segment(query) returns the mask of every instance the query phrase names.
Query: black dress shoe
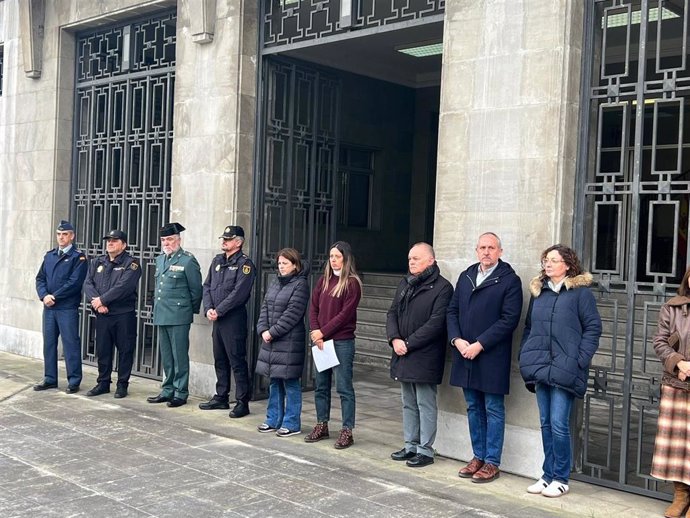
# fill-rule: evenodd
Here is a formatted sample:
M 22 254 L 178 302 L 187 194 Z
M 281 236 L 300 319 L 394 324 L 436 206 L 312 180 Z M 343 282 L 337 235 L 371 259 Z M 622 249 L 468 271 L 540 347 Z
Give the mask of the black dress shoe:
M 203 402 L 198 405 L 201 410 L 213 410 L 220 409 L 225 410 L 229 409 L 229 403 L 226 401 L 214 398 L 206 402 Z
M 122 386 L 118 386 L 114 395 L 114 398 L 120 399 L 125 397 L 128 395 L 128 391 L 127 387 Z
M 80 388 L 80 386 L 78 385 L 69 385 L 65 392 L 69 394 L 73 394 L 79 392 Z
M 432 457 L 421 454 L 416 454 L 413 458 L 409 459 L 406 463 L 407 466 L 412 467 L 423 467 L 434 463 L 434 458 Z
M 167 402 L 167 406 L 173 408 L 179 407 L 184 405 L 188 402 L 187 401 L 179 398 L 173 398 L 173 399 Z
M 404 461 L 412 458 L 416 456 L 416 452 L 408 451 L 403 447 L 401 450 L 391 453 L 391 459 L 397 461 Z
M 150 403 L 162 403 L 171 401 L 171 397 L 164 396 L 161 394 L 155 396 L 147 397 L 147 402 Z
M 36 391 L 41 391 L 49 389 L 57 388 L 59 384 L 55 383 L 47 383 L 45 380 L 35 385 L 34 384 L 33 390 Z
M 247 403 L 241 402 L 237 402 L 234 408 L 230 411 L 229 416 L 231 418 L 240 418 L 245 416 L 250 413 L 249 408 Z
M 94 387 L 86 393 L 86 397 L 91 397 L 100 395 L 111 392 L 109 386 L 105 385 L 97 385 Z

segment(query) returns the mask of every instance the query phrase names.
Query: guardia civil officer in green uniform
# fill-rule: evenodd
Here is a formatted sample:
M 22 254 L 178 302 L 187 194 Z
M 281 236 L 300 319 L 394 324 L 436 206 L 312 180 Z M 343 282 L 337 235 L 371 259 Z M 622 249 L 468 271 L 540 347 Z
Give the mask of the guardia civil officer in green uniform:
M 190 253 L 182 249 L 180 234 L 186 228 L 174 221 L 161 228 L 160 239 L 163 253 L 156 258 L 153 322 L 158 327 L 159 345 L 164 374 L 164 378 L 160 394 L 147 398 L 148 403 L 160 403 L 167 402 L 168 407 L 178 407 L 186 404 L 188 396 L 189 366 L 189 333 L 194 314 L 199 313 L 202 296 L 202 281 L 200 267 L 195 257 Z
M 121 230 L 113 229 L 102 238 L 106 243 L 106 253 L 91 260 L 84 287 L 85 294 L 95 315 L 96 341 L 96 352 L 98 368 L 97 384 L 85 395 L 92 397 L 110 392 L 114 347 L 118 349 L 118 377 L 115 398 L 122 398 L 127 396 L 136 343 L 137 329 L 136 311 L 137 289 L 141 273 L 139 262 L 126 251 L 127 243 L 127 234 Z
M 215 256 L 209 268 L 208 274 L 203 286 L 203 299 L 205 315 L 214 324 L 212 333 L 214 364 L 217 378 L 216 393 L 211 400 L 198 405 L 202 410 L 229 409 L 229 398 L 231 370 L 235 380 L 235 388 L 236 404 L 229 414 L 231 418 L 240 418 L 249 414 L 249 400 L 251 396 L 251 383 L 246 355 L 246 346 L 248 330 L 246 305 L 250 297 L 256 274 L 256 267 L 242 249 L 245 233 L 241 226 L 227 226 L 220 237 L 222 253 Z

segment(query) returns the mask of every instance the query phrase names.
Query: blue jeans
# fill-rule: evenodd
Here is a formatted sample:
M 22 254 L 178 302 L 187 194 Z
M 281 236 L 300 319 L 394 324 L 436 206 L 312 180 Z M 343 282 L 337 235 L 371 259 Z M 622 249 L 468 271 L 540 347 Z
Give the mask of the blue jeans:
M 549 483 L 553 481 L 568 483 L 571 466 L 571 441 L 569 425 L 569 421 L 574 395 L 562 389 L 544 384 L 538 383 L 536 387 L 537 404 L 539 409 L 543 447 L 545 459 L 543 465 L 543 479 Z
M 434 457 L 433 445 L 437 430 L 437 385 L 429 383 L 419 383 L 401 382 L 401 391 L 403 414 L 403 432 L 406 451 L 424 455 L 430 457 Z
M 301 430 L 301 419 L 302 399 L 301 384 L 299 378 L 291 379 L 270 378 L 268 405 L 266 413 L 266 423 L 273 428 L 279 428 L 283 427 L 292 431 Z
M 338 340 L 334 341 L 336 355 L 340 363 L 338 366 L 316 373 L 315 403 L 318 422 L 328 422 L 330 418 L 332 378 L 335 374 L 336 389 L 341 399 L 342 427 L 352 429 L 355 424 L 355 395 L 353 385 L 353 365 L 355 350 L 355 340 Z
M 504 440 L 505 418 L 504 394 L 492 394 L 472 389 L 464 388 L 464 394 L 467 405 L 467 412 L 470 435 L 474 457 L 485 462 L 500 466 Z

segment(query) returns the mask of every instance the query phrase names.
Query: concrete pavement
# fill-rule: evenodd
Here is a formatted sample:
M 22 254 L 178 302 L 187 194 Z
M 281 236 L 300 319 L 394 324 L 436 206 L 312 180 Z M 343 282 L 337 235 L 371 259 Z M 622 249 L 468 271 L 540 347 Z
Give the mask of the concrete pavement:
M 481 485 L 457 478 L 458 461 L 438 457 L 434 465 L 416 470 L 390 460 L 389 453 L 401 447 L 399 401 L 394 397 L 397 387 L 378 385 L 367 380 L 357 382 L 358 405 L 354 447 L 340 451 L 333 449 L 340 417 L 335 395 L 331 439 L 314 444 L 303 443 L 304 434 L 287 438 L 258 433 L 255 427 L 264 420 L 265 402 L 251 402 L 251 415 L 239 420 L 228 419 L 227 411 L 202 411 L 197 408 L 198 399 L 191 398 L 188 405 L 176 409 L 146 403 L 145 396 L 158 393 L 158 383 L 138 377 L 132 380 L 129 397 L 118 401 L 109 394 L 87 399 L 85 392 L 95 384 L 95 369 L 86 366 L 82 391 L 74 396 L 65 393 L 64 369 L 60 373 L 61 389 L 34 393 L 31 386 L 42 378 L 42 362 L 0 352 L 0 515 L 4 517 L 134 517 L 219 516 L 298 517 L 325 516 L 409 517 L 550 517 L 554 516 L 623 517 L 663 516 L 665 502 L 572 481 L 570 494 L 554 500 L 524 492 L 532 481 L 505 473 L 494 483 Z M 305 393 L 303 431 L 314 423 L 313 393 Z

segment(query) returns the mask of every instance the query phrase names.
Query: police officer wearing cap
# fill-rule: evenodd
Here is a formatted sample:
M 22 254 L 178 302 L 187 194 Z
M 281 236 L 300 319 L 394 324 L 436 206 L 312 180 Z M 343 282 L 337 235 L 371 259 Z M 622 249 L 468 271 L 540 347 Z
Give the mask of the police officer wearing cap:
M 67 373 L 68 384 L 67 393 L 77 393 L 82 379 L 81 346 L 79 334 L 79 317 L 78 310 L 81 300 L 82 287 L 87 271 L 87 257 L 73 245 L 75 234 L 73 224 L 63 219 L 56 230 L 57 247 L 47 252 L 36 276 L 36 288 L 38 296 L 44 305 L 43 317 L 44 357 L 44 379 L 33 387 L 36 392 L 58 387 L 57 357 L 58 337 L 62 337 L 63 350 Z
M 241 226 L 227 226 L 222 235 L 221 253 L 214 257 L 203 285 L 203 299 L 205 315 L 214 324 L 212 333 L 214 362 L 217 377 L 216 392 L 212 399 L 199 405 L 202 410 L 229 409 L 230 374 L 231 369 L 235 379 L 235 388 L 236 404 L 229 414 L 231 418 L 239 418 L 249 414 L 249 400 L 251 396 L 251 385 L 246 355 L 247 327 L 247 312 L 246 305 L 250 297 L 256 274 L 256 269 L 249 257 L 242 252 L 245 233 Z
M 136 343 L 137 327 L 135 308 L 137 300 L 137 288 L 141 273 L 139 261 L 134 258 L 126 251 L 127 243 L 127 234 L 120 230 L 112 230 L 102 238 L 106 243 L 106 254 L 91 260 L 84 287 L 85 294 L 96 316 L 96 353 L 98 365 L 97 385 L 87 392 L 87 396 L 96 396 L 110 392 L 110 388 L 114 349 L 116 345 L 118 353 L 118 377 L 115 398 L 123 398 L 127 396 L 128 386 Z
M 161 228 L 160 237 L 162 252 L 156 259 L 153 322 L 158 330 L 159 346 L 164 375 L 160 394 L 147 398 L 148 403 L 160 403 L 167 402 L 168 407 L 178 407 L 186 404 L 188 396 L 189 366 L 189 333 L 194 314 L 199 314 L 202 295 L 202 281 L 200 267 L 195 257 L 190 253 L 182 249 L 180 234 L 186 228 L 174 221 Z

